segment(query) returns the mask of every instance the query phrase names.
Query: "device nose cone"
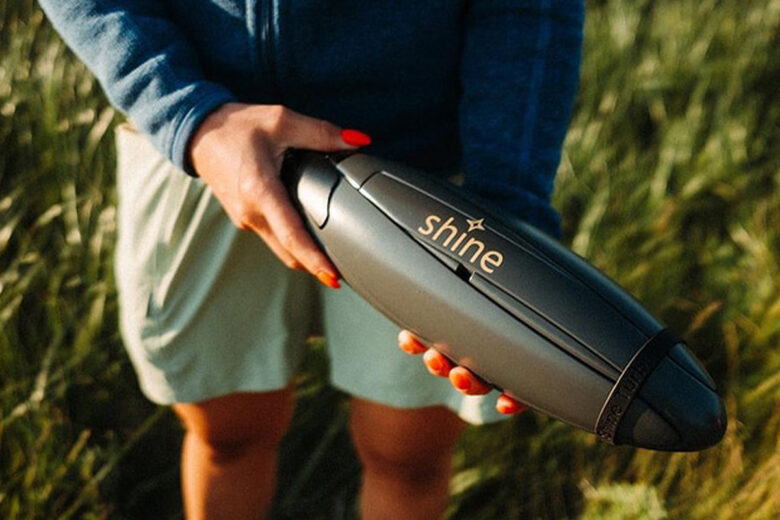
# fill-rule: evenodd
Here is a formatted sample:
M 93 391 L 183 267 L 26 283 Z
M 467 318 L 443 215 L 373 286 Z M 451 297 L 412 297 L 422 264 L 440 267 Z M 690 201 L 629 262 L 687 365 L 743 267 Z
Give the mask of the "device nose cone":
M 676 451 L 698 451 L 712 446 L 720 441 L 725 433 L 727 422 L 725 408 L 723 402 L 714 391 L 695 382 L 690 392 L 685 394 L 688 405 L 685 410 L 679 410 L 672 425 L 681 435 L 680 445 L 670 448 Z
M 712 391 L 708 389 L 700 394 L 696 400 L 696 404 L 692 406 L 691 414 L 685 418 L 684 424 L 677 425 L 679 429 L 685 432 L 678 451 L 693 451 L 705 449 L 718 443 L 724 436 L 727 424 L 725 408 L 721 399 Z
M 630 444 L 651 449 L 671 451 L 695 451 L 705 449 L 719 442 L 725 433 L 727 421 L 723 402 L 708 383 L 711 379 L 707 375 L 705 383 L 698 371 L 692 373 L 687 365 L 678 363 L 672 357 L 666 356 L 644 383 L 637 398 L 632 402 L 616 434 L 616 442 Z M 692 356 L 681 344 L 685 356 Z

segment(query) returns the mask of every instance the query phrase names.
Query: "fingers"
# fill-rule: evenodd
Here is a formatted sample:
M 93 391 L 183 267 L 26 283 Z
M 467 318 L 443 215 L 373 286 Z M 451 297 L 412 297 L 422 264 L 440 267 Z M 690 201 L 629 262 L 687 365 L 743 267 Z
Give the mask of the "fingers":
M 454 366 L 449 359 L 434 349 L 428 349 L 423 355 L 423 361 L 429 372 L 433 375 L 441 377 L 447 377 Z
M 280 181 L 275 178 L 269 180 L 263 199 L 260 203 L 264 210 L 264 216 L 277 244 L 288 254 L 301 264 L 305 270 L 317 277 L 322 283 L 331 288 L 340 288 L 337 270 L 329 260 L 319 249 L 303 225 L 300 217 L 288 200 L 286 192 Z
M 279 107 L 274 126 L 277 139 L 287 148 L 301 148 L 322 151 L 347 150 L 370 144 L 371 138 L 367 135 L 357 130 L 350 129 L 344 130 L 326 121 L 306 116 L 284 107 Z
M 253 227 L 250 229 L 260 236 L 269 248 L 286 267 L 295 270 L 304 270 L 303 265 L 299 262 L 289 253 L 284 249 L 273 234 L 268 228 L 266 224 L 262 226 Z
M 502 393 L 498 398 L 496 404 L 496 410 L 500 413 L 507 415 L 522 413 L 528 409 L 527 405 L 518 401 L 505 393 Z
M 400 330 L 398 337 L 398 344 L 401 349 L 407 353 L 413 355 L 422 354 L 429 349 L 424 345 L 410 332 L 406 330 Z
M 492 389 L 489 385 L 466 368 L 455 365 L 445 356 L 436 350 L 427 347 L 409 331 L 403 329 L 398 336 L 398 345 L 403 351 L 415 355 L 423 353 L 423 361 L 430 374 L 441 377 L 448 377 L 455 388 L 468 395 L 482 395 L 487 393 Z
M 339 288 L 338 272 L 307 232 L 300 217 L 291 203 L 279 176 L 284 154 L 291 147 L 330 151 L 351 149 L 370 143 L 368 136 L 356 131 L 343 131 L 333 124 L 303 115 L 279 105 L 253 105 L 229 103 L 218 108 L 205 119 L 191 140 L 188 150 L 190 161 L 204 183 L 209 186 L 231 220 L 239 228 L 253 231 L 260 236 L 279 259 L 290 268 L 302 268 L 314 275 L 328 287 Z
M 464 367 L 455 365 L 445 356 L 434 349 L 426 347 L 414 334 L 407 330 L 400 330 L 398 337 L 398 345 L 400 349 L 409 354 L 415 355 L 423 354 L 423 361 L 429 372 L 433 375 L 441 377 L 447 377 L 452 385 L 457 389 L 467 395 L 483 395 L 488 393 L 493 389 L 490 385 Z M 522 413 L 528 409 L 527 405 L 515 399 L 506 393 L 502 393 L 496 400 L 496 409 L 500 414 L 510 415 Z
M 277 248 L 271 248 L 276 252 L 278 248 L 282 252 L 277 254 L 287 265 L 290 257 L 327 286 L 336 289 L 340 287 L 337 270 L 317 246 L 305 228 L 300 217 L 289 201 L 287 193 L 278 177 L 265 177 L 262 198 L 259 202 L 264 218 L 274 238 Z M 329 122 L 303 115 L 282 106 L 269 107 L 270 134 L 276 146 L 273 168 L 273 172 L 278 172 L 284 152 L 289 148 L 301 148 L 325 151 L 353 149 L 370 143 L 370 138 L 361 132 L 350 130 L 343 130 Z
M 448 376 L 451 383 L 454 387 L 463 393 L 469 395 L 483 395 L 489 393 L 492 388 L 466 368 L 460 366 L 456 366 L 450 370 Z

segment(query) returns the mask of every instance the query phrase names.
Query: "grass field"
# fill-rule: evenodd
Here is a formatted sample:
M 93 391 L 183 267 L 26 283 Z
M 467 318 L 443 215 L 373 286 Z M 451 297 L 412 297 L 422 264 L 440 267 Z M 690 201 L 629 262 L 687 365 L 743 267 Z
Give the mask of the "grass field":
M 555 203 L 564 218 L 564 241 L 626 287 L 667 323 L 684 333 L 725 394 L 730 423 L 723 443 L 699 454 L 664 454 L 610 446 L 533 412 L 501 424 L 469 429 L 458 452 L 450 519 L 769 519 L 780 518 L 780 98 L 780 0 L 602 0 L 589 2 L 581 88 L 556 186 Z M 178 465 L 179 427 L 168 410 L 151 405 L 142 398 L 119 340 L 111 255 L 115 237 L 112 128 L 121 117 L 107 105 L 93 77 L 66 49 L 31 0 L 0 0 L 0 517 L 9 519 L 98 518 L 179 518 Z M 324 384 L 326 365 L 320 344 L 314 342 L 299 382 L 300 405 L 282 452 L 277 518 L 351 519 L 360 471 L 344 430 L 346 413 L 344 397 Z

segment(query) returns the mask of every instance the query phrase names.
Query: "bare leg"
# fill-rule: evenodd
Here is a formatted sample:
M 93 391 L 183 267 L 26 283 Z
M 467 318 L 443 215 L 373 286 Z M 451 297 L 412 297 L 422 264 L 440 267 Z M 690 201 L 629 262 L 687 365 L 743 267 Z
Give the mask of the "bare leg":
M 182 454 L 182 487 L 186 517 L 191 520 L 212 519 L 263 519 L 267 513 L 274 492 L 277 448 L 289 425 L 293 408 L 293 391 L 289 388 L 281 391 L 265 393 L 237 393 L 198 403 L 177 404 L 173 406 L 186 429 Z
M 351 408 L 351 431 L 358 454 L 363 464 L 363 479 L 361 501 L 361 516 L 363 520 L 431 520 L 441 517 L 446 508 L 448 501 L 452 453 L 464 426 L 463 422 L 452 412 L 442 407 L 402 410 L 353 397 Z

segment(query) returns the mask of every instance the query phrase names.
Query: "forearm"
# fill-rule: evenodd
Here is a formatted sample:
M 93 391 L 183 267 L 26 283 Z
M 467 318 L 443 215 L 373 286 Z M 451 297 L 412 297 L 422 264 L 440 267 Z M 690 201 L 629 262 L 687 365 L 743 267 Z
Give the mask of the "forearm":
M 186 147 L 191 135 L 203 119 L 216 107 L 233 99 L 233 95 L 223 86 L 205 79 L 198 64 L 196 53 L 174 22 L 170 20 L 162 2 L 151 0 L 123 0 L 119 1 L 91 0 L 40 0 L 40 4 L 53 24 L 69 45 L 96 75 L 112 104 L 128 115 L 138 128 L 149 135 L 157 148 L 179 167 L 185 167 Z
M 558 233 L 557 216 L 549 204 L 562 144 L 570 117 L 579 74 L 584 6 L 580 0 L 474 0 L 469 7 L 462 64 L 463 93 L 460 110 L 460 126 L 463 154 L 462 160 L 468 185 L 503 208 L 551 233 Z

